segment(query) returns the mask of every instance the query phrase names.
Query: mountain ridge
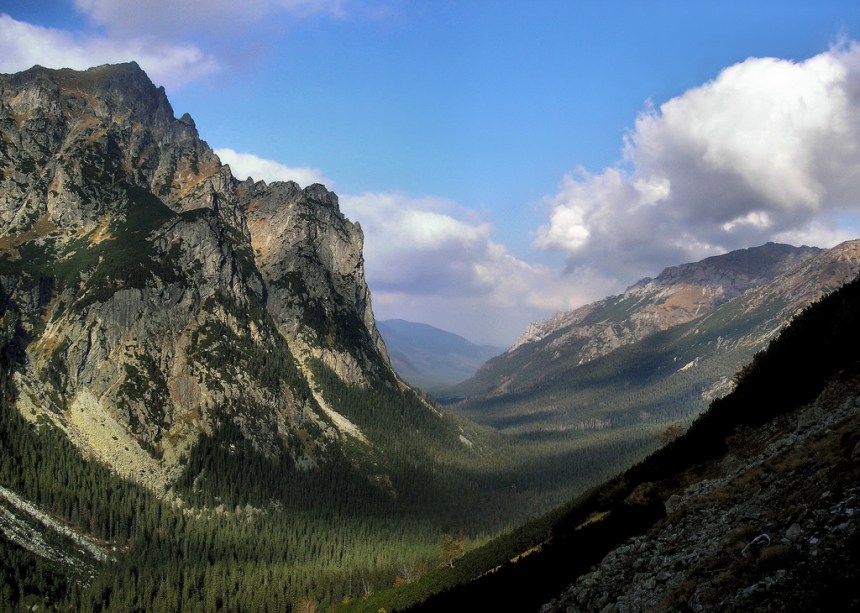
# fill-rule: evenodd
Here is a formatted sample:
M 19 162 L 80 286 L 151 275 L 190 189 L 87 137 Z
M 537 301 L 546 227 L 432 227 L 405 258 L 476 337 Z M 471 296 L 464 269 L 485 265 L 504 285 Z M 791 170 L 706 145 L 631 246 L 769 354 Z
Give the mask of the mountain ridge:
M 667 268 L 656 278 L 645 278 L 630 286 L 624 294 L 609 297 L 574 310 L 560 313 L 538 324 L 532 324 L 524 335 L 502 355 L 490 361 L 477 372 L 470 388 L 483 393 L 503 392 L 502 386 L 509 388 L 515 384 L 504 373 L 504 360 L 525 360 L 517 354 L 547 355 L 551 363 L 566 354 L 566 363 L 581 365 L 653 334 L 694 320 L 751 290 L 764 286 L 796 269 L 804 262 L 827 251 L 816 248 L 802 247 L 798 248 L 770 243 L 762 247 L 740 250 L 694 263 Z M 740 261 L 741 269 L 750 269 L 753 260 L 764 253 L 769 262 L 754 275 L 737 269 L 735 263 Z M 816 298 L 833 283 L 822 278 L 821 287 L 807 287 L 808 302 Z M 856 250 L 850 242 L 844 244 L 848 259 L 857 259 Z M 850 279 L 851 270 L 841 272 L 835 286 Z M 805 270 L 810 274 L 817 267 L 811 266 Z M 498 366 L 499 374 L 492 375 L 493 369 Z M 729 266 L 714 266 L 728 261 Z M 806 304 L 801 298 L 797 305 Z M 470 389 L 468 381 L 463 388 Z M 533 357 L 524 361 L 535 362 Z
M 162 491 L 175 476 L 175 467 L 202 433 L 212 433 L 222 406 L 262 453 L 286 453 L 282 446 L 311 424 L 316 434 L 290 453 L 299 465 L 315 466 L 329 441 L 356 435 L 356 429 L 319 406 L 308 364 L 317 361 L 350 384 L 400 389 L 373 316 L 370 292 L 365 280 L 362 230 L 340 212 L 337 196 L 318 184 L 302 189 L 296 183 L 237 181 L 198 134 L 194 121 L 186 114 L 177 119 L 163 88 L 156 88 L 136 63 L 80 70 L 33 68 L 20 74 L 0 76 L 0 222 L 0 301 L 21 355 L 16 373 L 20 409 L 32 419 L 42 414 L 58 424 L 77 443 L 124 474 L 139 476 Z M 123 440 L 129 452 L 118 452 L 114 440 Z M 237 384 L 245 390 L 240 398 L 233 391 Z
M 437 392 L 437 398 L 471 419 L 517 437 L 550 437 L 565 432 L 605 432 L 620 434 L 650 423 L 687 422 L 713 399 L 731 391 L 733 375 L 785 325 L 800 309 L 855 277 L 860 271 L 860 241 L 854 240 L 826 250 L 804 249 L 789 270 L 713 307 L 687 299 L 704 295 L 701 287 L 682 283 L 662 287 L 648 280 L 623 295 L 611 297 L 569 313 L 562 318 L 548 320 L 547 333 L 489 361 L 468 382 Z M 676 319 L 662 316 L 675 311 Z
M 528 330 L 508 351 L 514 351 L 525 344 L 542 340 L 552 334 L 562 333 L 563 329 L 575 327 L 603 305 L 619 299 L 636 298 L 657 303 L 643 313 L 633 313 L 641 320 L 630 326 L 632 334 L 645 334 L 682 323 L 699 314 L 701 310 L 713 308 L 753 288 L 768 282 L 778 275 L 784 273 L 804 259 L 821 251 L 814 247 L 795 247 L 773 243 L 768 243 L 759 247 L 737 250 L 722 255 L 710 257 L 700 261 L 666 268 L 655 278 L 646 277 L 630 286 L 620 296 L 612 296 L 571 311 L 558 313 L 549 319 L 530 326 Z M 596 356 L 623 344 L 624 340 L 620 339 L 616 344 L 591 352 Z M 569 339 L 559 339 L 559 344 Z
M 425 391 L 432 393 L 434 389 L 461 382 L 470 376 L 488 359 L 502 352 L 504 348 L 485 345 L 476 345 L 463 337 L 429 325 L 398 319 L 378 321 L 378 327 L 385 340 L 394 369 L 401 377 Z

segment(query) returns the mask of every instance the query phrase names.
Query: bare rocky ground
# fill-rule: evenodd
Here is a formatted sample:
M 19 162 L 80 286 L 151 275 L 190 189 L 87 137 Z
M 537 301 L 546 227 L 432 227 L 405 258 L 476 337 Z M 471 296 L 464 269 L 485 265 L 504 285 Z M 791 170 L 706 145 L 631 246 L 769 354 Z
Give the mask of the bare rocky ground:
M 0 530 L 8 539 L 27 550 L 64 568 L 73 576 L 90 579 L 94 576 L 98 565 L 109 560 L 109 557 L 102 547 L 89 538 L 82 536 L 9 490 L 0 485 Z
M 729 442 L 729 451 L 720 463 L 701 467 L 685 476 L 685 489 L 666 500 L 667 517 L 644 534 L 633 538 L 611 552 L 556 599 L 542 607 L 542 612 L 573 611 L 626 612 L 631 611 L 837 611 L 860 610 L 860 435 L 860 373 L 855 372 L 831 382 L 814 402 L 759 428 L 738 431 Z

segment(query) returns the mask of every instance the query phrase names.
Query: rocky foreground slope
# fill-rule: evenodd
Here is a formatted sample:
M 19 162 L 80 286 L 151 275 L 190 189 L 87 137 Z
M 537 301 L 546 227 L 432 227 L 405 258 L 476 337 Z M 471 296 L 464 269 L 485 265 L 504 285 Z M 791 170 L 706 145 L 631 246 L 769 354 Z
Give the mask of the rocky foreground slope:
M 854 583 L 860 570 L 860 371 L 836 376 L 814 401 L 758 429 L 741 430 L 730 439 L 726 455 L 715 465 L 685 475 L 684 487 L 665 500 L 666 517 L 652 529 L 623 543 L 551 602 L 542 607 L 542 611 L 600 611 L 613 612 L 651 610 L 734 611 L 780 611 L 853 610 L 860 605 L 860 592 Z
M 807 307 L 737 374 L 734 391 L 712 403 L 683 434 L 673 436 L 644 460 L 550 513 L 501 536 L 409 589 L 394 590 L 355 610 L 439 611 L 443 610 L 592 611 L 854 611 L 860 606 L 860 526 L 857 512 L 860 495 L 860 283 L 858 278 Z
M 346 435 L 360 439 L 360 433 L 322 397 L 310 371 L 314 368 L 333 371 L 345 384 L 398 386 L 375 323 L 364 273 L 361 228 L 340 213 L 337 196 L 318 184 L 302 189 L 295 183 L 238 182 L 202 139 L 188 114 L 176 119 L 163 89 L 155 87 L 135 63 L 78 71 L 34 68 L 16 75 L 0 75 L 0 313 L 17 384 L 19 409 L 33 420 L 41 414 L 62 427 L 75 442 L 126 475 L 164 489 L 174 466 L 202 433 L 212 433 L 223 421 L 234 423 L 262 454 L 272 455 L 288 449 L 298 465 L 313 466 L 324 454 L 327 443 Z

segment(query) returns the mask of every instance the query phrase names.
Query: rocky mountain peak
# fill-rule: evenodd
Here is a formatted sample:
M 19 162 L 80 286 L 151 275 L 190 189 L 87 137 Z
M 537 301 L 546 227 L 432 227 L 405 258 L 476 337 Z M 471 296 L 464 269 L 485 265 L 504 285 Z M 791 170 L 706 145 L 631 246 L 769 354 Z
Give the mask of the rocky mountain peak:
M 168 124 L 174 121 L 173 111 L 163 87 L 156 87 L 135 61 L 126 64 L 105 65 L 82 71 L 67 69 L 49 69 L 37 66 L 8 78 L 8 85 L 20 92 L 12 98 L 11 106 L 22 111 L 44 108 L 42 104 L 26 104 L 35 101 L 45 101 L 36 92 L 48 92 L 58 98 L 65 107 L 63 111 L 72 112 L 84 102 L 91 107 L 91 111 L 102 117 L 110 117 L 110 113 L 118 113 L 149 124 Z
M 707 288 L 712 292 L 720 296 L 717 302 L 724 302 L 741 294 L 752 287 L 759 286 L 786 272 L 808 257 L 821 252 L 819 248 L 803 246 L 799 247 L 771 242 L 761 246 L 737 250 L 721 255 L 709 257 L 700 261 L 666 268 L 655 279 L 647 278 L 641 280 L 626 290 L 626 292 L 656 287 L 670 287 L 684 284 Z
M 155 86 L 136 63 L 96 67 L 86 71 L 54 70 L 36 67 L 19 74 L 0 76 L 0 159 L 3 169 L 0 197 L 0 218 L 10 231 L 26 230 L 43 217 L 55 224 L 89 229 L 97 225 L 114 202 L 122 201 L 115 192 L 118 182 L 127 182 L 154 194 L 170 207 L 189 209 L 200 203 L 179 203 L 205 180 L 218 174 L 221 163 L 199 136 L 193 122 L 187 115 L 177 119 L 163 89 Z
M 24 356 L 17 366 L 22 411 L 30 416 L 46 415 L 79 444 L 123 472 L 142 471 L 153 484 L 163 483 L 185 449 L 225 419 L 232 421 L 260 452 L 274 454 L 300 430 L 317 434 L 290 448 L 299 464 L 314 465 L 310 457 L 346 431 L 356 435 L 323 399 L 312 399 L 312 367 L 320 361 L 347 384 L 396 381 L 375 323 L 365 278 L 362 230 L 340 212 L 337 196 L 318 183 L 302 189 L 294 182 L 237 181 L 202 139 L 188 113 L 177 119 L 163 89 L 155 86 L 136 63 L 79 70 L 34 68 L 16 75 L 0 75 L 0 306 Z M 107 436 L 122 440 L 129 453 L 118 452 Z
M 335 193 L 327 190 L 323 184 L 315 183 L 304 189 L 305 196 L 314 203 L 330 207 L 339 212 L 339 202 Z

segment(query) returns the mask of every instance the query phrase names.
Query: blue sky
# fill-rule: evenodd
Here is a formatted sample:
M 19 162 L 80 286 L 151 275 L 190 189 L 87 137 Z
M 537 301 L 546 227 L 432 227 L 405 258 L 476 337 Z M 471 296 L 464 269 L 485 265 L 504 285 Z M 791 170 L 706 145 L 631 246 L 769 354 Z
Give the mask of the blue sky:
M 368 279 L 378 317 L 420 320 L 486 343 L 511 344 L 530 322 L 620 291 L 643 276 L 655 276 L 663 267 L 773 240 L 829 246 L 858 234 L 854 176 L 859 177 L 860 51 L 860 2 L 813 2 L 580 2 L 329 0 L 166 1 L 69 0 L 65 2 L 0 2 L 0 72 L 14 72 L 35 64 L 76 67 L 136 59 L 157 84 L 164 84 L 177 115 L 190 112 L 201 134 L 240 178 L 320 180 L 340 194 L 342 210 L 365 229 Z

